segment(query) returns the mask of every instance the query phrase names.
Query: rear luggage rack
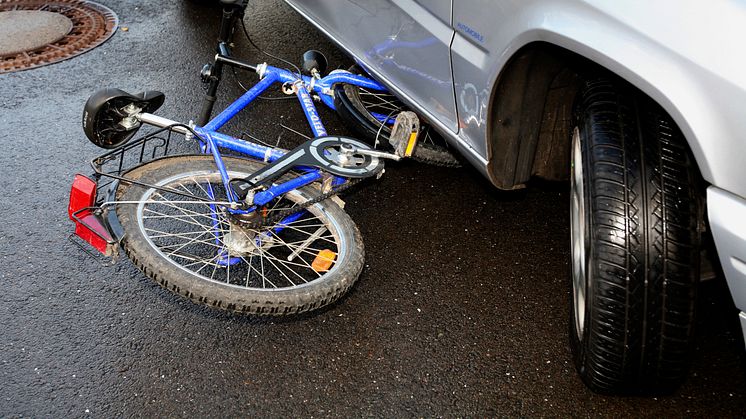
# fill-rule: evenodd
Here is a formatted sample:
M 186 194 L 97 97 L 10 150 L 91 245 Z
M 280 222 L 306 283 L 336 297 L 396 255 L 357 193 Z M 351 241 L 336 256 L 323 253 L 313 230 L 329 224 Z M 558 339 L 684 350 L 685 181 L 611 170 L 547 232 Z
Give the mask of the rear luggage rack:
M 122 182 L 142 184 L 124 176 L 129 171 L 141 165 L 170 155 L 171 138 L 176 128 L 192 130 L 182 125 L 176 125 L 159 129 L 98 156 L 90 161 L 94 172 L 91 176 L 76 173 L 71 190 L 68 211 L 69 217 L 75 224 L 75 231 L 68 237 L 72 242 L 78 245 L 91 256 L 95 256 L 80 241 L 86 242 L 106 257 L 116 258 L 118 254 L 118 245 L 123 235 L 114 211 L 109 210 L 112 205 L 106 205 L 115 201 L 118 184 Z
M 100 155 L 91 160 L 91 164 L 97 183 L 97 191 L 99 195 L 106 190 L 116 181 L 132 181 L 125 178 L 123 174 L 143 164 L 168 156 L 171 143 L 171 138 L 177 125 L 159 129 Z

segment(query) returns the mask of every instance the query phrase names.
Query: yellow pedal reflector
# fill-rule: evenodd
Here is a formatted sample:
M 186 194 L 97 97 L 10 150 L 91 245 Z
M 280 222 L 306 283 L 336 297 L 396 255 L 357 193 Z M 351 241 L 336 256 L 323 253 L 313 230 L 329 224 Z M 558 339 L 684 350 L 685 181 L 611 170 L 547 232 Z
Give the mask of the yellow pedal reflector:
M 404 156 L 407 157 L 411 157 L 412 153 L 417 142 L 418 131 L 413 131 L 410 135 L 408 141 L 405 151 Z
M 333 251 L 328 249 L 324 249 L 319 251 L 319 252 L 313 261 L 311 265 L 315 272 L 324 272 L 328 271 L 334 262 L 337 254 Z

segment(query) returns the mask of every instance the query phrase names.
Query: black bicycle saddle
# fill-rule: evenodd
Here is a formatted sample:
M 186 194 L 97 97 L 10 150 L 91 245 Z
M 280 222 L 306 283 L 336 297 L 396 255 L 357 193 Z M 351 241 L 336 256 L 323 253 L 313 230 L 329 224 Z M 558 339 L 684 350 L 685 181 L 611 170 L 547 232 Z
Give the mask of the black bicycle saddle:
M 154 113 L 164 103 L 165 95 L 157 91 L 147 91 L 136 94 L 131 94 L 116 88 L 104 88 L 91 95 L 85 104 L 82 122 L 84 131 L 89 140 L 99 147 L 106 148 L 114 148 L 128 141 L 140 127 L 140 122 L 127 123 L 126 119 L 131 116 L 130 111 L 136 109 L 140 112 Z M 128 108 L 128 105 L 133 105 L 133 108 Z

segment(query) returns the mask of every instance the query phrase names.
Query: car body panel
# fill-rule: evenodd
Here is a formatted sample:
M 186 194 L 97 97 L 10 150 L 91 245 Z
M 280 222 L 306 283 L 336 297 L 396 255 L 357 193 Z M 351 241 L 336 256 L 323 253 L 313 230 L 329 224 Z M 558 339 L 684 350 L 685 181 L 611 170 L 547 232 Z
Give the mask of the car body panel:
M 455 107 L 450 59 L 450 45 L 453 33 L 450 23 L 450 2 L 437 1 L 431 4 L 412 0 L 370 0 L 363 2 L 331 0 L 319 0 L 311 2 L 294 2 L 293 6 L 312 21 L 321 22 L 333 39 L 343 39 L 351 54 L 359 60 L 365 68 L 374 74 L 386 74 L 387 85 L 399 86 L 404 95 L 409 96 L 416 94 L 419 102 L 432 110 L 431 115 L 451 131 L 456 129 Z M 428 4 L 427 8 L 421 4 Z
M 690 145 L 703 177 L 711 183 L 746 198 L 746 166 L 741 155 L 726 150 L 744 150 L 746 87 L 746 54 L 741 53 L 740 40 L 746 38 L 746 4 L 723 1 L 646 2 L 638 0 L 623 2 L 560 0 L 527 0 L 519 2 L 480 0 L 455 0 L 453 17 L 456 34 L 452 48 L 453 69 L 458 109 L 463 128 L 458 135 L 463 140 L 478 138 L 486 143 L 488 131 L 485 111 L 491 99 L 486 97 L 495 85 L 501 70 L 521 47 L 539 41 L 559 46 L 583 56 L 611 70 L 645 92 L 666 109 L 682 130 Z M 466 89 L 478 93 L 480 103 L 459 100 Z
M 708 215 L 710 225 L 720 261 L 736 306 L 743 311 L 746 311 L 746 200 L 715 187 L 709 187 L 707 191 Z
M 433 15 L 439 19 L 444 23 L 452 27 L 452 0 L 415 0 L 418 4 L 427 10 Z

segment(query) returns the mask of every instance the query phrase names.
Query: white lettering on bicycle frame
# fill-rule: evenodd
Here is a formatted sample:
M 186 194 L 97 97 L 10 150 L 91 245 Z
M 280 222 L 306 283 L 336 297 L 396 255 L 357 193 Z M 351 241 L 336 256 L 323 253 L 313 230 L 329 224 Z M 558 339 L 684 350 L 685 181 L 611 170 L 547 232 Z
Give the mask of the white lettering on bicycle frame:
M 313 103 L 311 96 L 304 90 L 298 90 L 300 95 L 304 106 L 306 110 L 306 114 L 309 121 L 312 125 L 314 129 L 318 136 L 326 136 L 327 133 L 323 125 L 316 109 Z

